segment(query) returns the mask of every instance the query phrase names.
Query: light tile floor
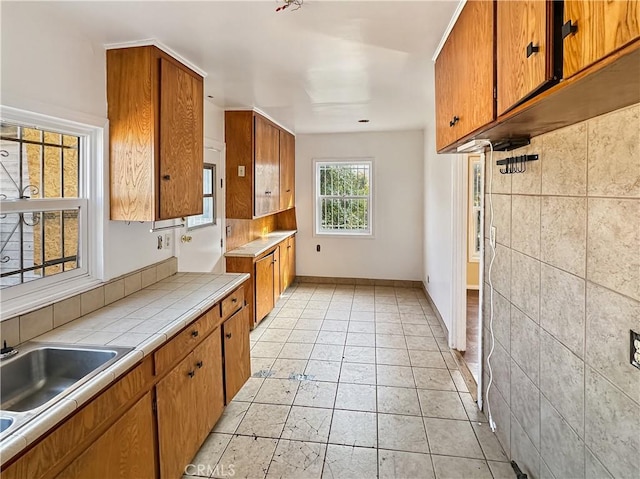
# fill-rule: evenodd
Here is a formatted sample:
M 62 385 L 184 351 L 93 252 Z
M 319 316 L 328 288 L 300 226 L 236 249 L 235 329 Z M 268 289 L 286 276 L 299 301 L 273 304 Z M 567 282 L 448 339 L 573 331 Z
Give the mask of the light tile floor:
M 338 478 L 359 479 L 377 478 L 514 478 L 514 474 L 484 415 L 477 410 L 445 341 L 445 335 L 421 290 L 388 287 L 299 284 L 289 288 L 274 310 L 251 334 L 252 376 L 231 403 L 188 469 L 185 477 L 288 478 Z

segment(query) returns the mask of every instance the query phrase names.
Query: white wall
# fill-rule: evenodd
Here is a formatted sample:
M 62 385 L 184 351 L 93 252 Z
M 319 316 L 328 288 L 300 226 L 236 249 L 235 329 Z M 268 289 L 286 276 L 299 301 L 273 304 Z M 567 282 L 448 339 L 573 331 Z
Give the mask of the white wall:
M 1 51 L 0 102 L 4 105 L 77 121 L 85 121 L 97 124 L 107 124 L 106 88 L 106 55 L 102 45 L 92 43 L 72 26 L 65 25 L 63 18 L 53 18 L 38 3 L 24 2 L 3 2 L 1 22 Z M 149 232 L 150 224 L 116 222 L 106 221 L 102 243 L 105 250 L 105 280 L 165 259 L 174 254 L 174 248 L 156 250 L 156 235 Z M 104 197 L 108 199 L 108 165 L 105 165 Z M 108 220 L 108 203 L 104 209 L 104 215 Z
M 462 161 L 461 155 L 441 154 L 436 154 L 435 137 L 435 109 L 429 109 L 424 139 L 424 156 L 425 162 L 423 187 L 425 192 L 424 199 L 425 222 L 424 227 L 424 271 L 423 282 L 443 319 L 447 327 L 451 332 L 454 290 L 453 283 L 453 256 L 454 238 L 453 211 L 455 168 L 457 162 Z M 433 78 L 433 67 L 431 67 L 431 78 Z
M 422 131 L 403 131 L 396 132 L 302 135 L 296 136 L 296 208 L 298 225 L 296 266 L 298 275 L 311 276 L 408 280 L 420 280 L 422 276 L 423 240 L 423 195 L 422 186 L 424 141 Z M 374 239 L 313 237 L 313 158 L 346 158 L 350 157 L 374 157 Z M 316 244 L 321 244 L 321 252 L 316 252 Z

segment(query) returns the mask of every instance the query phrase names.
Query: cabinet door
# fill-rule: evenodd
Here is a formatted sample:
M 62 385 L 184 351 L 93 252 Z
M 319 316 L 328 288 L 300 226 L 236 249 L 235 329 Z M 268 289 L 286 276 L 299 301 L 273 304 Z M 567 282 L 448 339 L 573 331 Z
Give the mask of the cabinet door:
M 295 276 L 295 237 L 292 236 L 281 243 L 280 250 L 280 274 L 281 294 L 291 285 Z
M 280 210 L 285 210 L 295 206 L 295 137 L 289 133 L 282 130 L 280 132 Z
M 194 369 L 195 373 L 194 382 L 197 390 L 195 411 L 191 411 L 197 415 L 199 431 L 198 435 L 203 442 L 221 415 L 225 405 L 223 375 L 221 330 L 218 328 L 193 351 Z
M 255 116 L 255 183 L 254 196 L 255 194 L 254 214 L 256 217 L 261 216 L 277 211 L 280 205 L 279 200 L 279 130 L 261 117 Z
M 255 277 L 256 315 L 255 319 L 257 323 L 266 316 L 274 307 L 274 258 L 272 253 L 255 262 Z
M 471 1 L 466 3 L 436 61 L 435 70 L 436 110 L 436 148 L 440 150 L 489 123 L 495 119 L 494 89 L 495 85 L 494 64 L 494 2 L 486 1 Z
M 249 378 L 251 373 L 250 352 L 249 334 L 250 328 L 250 309 L 245 307 L 223 323 L 224 345 L 224 358 L 225 380 L 226 404 L 228 404 Z
M 273 299 L 274 308 L 278 300 L 281 293 L 281 275 L 280 264 L 282 255 L 280 246 L 277 246 L 273 253 L 273 272 L 274 276 Z
M 146 478 L 151 479 L 156 477 L 154 431 L 152 404 L 152 396 L 150 391 L 136 403 L 85 451 L 70 464 L 56 477 L 60 479 L 112 478 Z
M 436 110 L 436 149 L 440 150 L 455 142 L 458 136 L 457 127 L 453 122 L 455 107 L 457 103 L 457 91 L 454 87 L 454 83 L 456 78 L 457 60 L 455 49 L 456 39 L 450 34 L 435 62 L 435 90 L 436 96 L 435 100 Z
M 614 1 L 592 0 L 564 0 L 564 23 L 570 22 L 575 27 L 575 31 L 564 37 L 563 71 L 565 79 L 627 44 L 640 36 L 640 7 L 636 0 L 618 0 Z
M 502 114 L 529 96 L 553 78 L 553 52 L 551 31 L 552 27 L 553 5 L 551 1 L 528 0 L 528 1 L 499 0 L 497 6 L 497 115 Z
M 203 170 L 203 94 L 202 79 L 196 77 L 168 60 L 160 58 L 160 109 L 159 204 L 159 220 L 199 214 L 202 214 Z
M 157 414 L 160 470 L 160 477 L 166 479 L 180 477 L 184 473 L 184 469 L 189 460 L 194 456 L 201 444 L 199 433 L 198 419 L 194 411 L 197 400 L 197 390 L 195 386 L 195 375 L 194 356 L 191 352 L 175 369 L 159 382 L 156 387 L 157 399 Z
M 296 250 L 295 246 L 296 242 L 295 240 L 295 236 L 289 237 L 289 243 L 287 247 L 288 255 L 288 272 L 287 285 L 291 285 L 294 282 L 296 274 Z

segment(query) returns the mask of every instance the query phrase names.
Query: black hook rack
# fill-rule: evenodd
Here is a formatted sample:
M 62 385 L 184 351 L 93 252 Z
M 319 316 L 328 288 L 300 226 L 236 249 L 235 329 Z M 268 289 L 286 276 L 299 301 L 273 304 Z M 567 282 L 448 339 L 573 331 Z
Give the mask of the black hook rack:
M 499 170 L 501 174 L 507 174 L 522 173 L 526 171 L 526 162 L 538 160 L 540 156 L 536 155 L 522 155 L 499 160 L 495 163 L 499 166 L 504 165 L 506 167 Z

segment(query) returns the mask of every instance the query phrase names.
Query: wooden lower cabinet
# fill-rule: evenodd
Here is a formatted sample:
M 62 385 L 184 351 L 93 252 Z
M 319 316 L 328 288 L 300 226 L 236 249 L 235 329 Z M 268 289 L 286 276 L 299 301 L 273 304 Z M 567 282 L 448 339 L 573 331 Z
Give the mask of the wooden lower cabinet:
M 224 353 L 225 387 L 226 404 L 228 404 L 242 387 L 251 375 L 250 346 L 249 338 L 250 322 L 250 308 L 244 307 L 223 323 Z
M 280 248 L 280 294 L 284 292 L 293 282 L 295 278 L 295 236 L 291 236 L 281 243 Z
M 161 478 L 179 479 L 221 416 L 225 406 L 225 387 L 228 403 L 250 376 L 249 334 L 251 309 L 245 304 L 246 282 L 179 332 L 165 344 L 108 387 L 23 453 L 3 466 L 0 475 L 4 479 L 133 479 Z
M 56 479 L 116 478 L 123 478 L 152 479 L 156 477 L 155 456 L 154 422 L 152 406 L 152 393 L 148 392 L 87 449 L 58 475 Z
M 262 320 L 274 307 L 275 302 L 274 299 L 274 271 L 275 265 L 273 252 L 260 259 L 255 262 L 255 296 L 256 300 L 255 315 L 255 319 L 256 323 Z
M 189 461 L 196 453 L 222 412 L 224 405 L 222 378 L 222 360 L 220 331 L 217 329 L 156 385 L 160 477 L 165 479 L 182 477 Z

